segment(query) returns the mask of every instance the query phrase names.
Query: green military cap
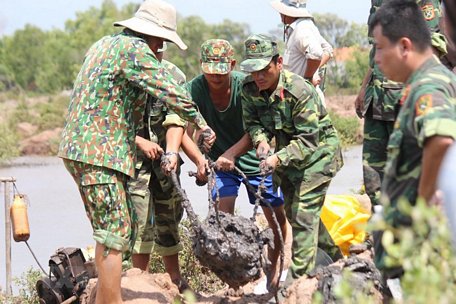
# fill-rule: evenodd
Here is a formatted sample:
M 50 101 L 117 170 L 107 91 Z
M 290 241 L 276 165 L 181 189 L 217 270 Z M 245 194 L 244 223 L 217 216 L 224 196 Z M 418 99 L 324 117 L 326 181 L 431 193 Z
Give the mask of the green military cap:
M 234 53 L 234 49 L 228 41 L 221 39 L 211 39 L 204 42 L 201 46 L 201 67 L 204 73 L 213 74 L 226 74 L 230 71 L 231 67 L 231 63 L 233 59 Z
M 244 44 L 244 61 L 242 61 L 240 67 L 242 71 L 247 72 L 253 72 L 261 70 L 265 68 L 271 61 L 273 57 L 279 53 L 278 50 L 277 43 L 268 36 L 261 34 L 256 35 L 252 35 L 248 37 Z

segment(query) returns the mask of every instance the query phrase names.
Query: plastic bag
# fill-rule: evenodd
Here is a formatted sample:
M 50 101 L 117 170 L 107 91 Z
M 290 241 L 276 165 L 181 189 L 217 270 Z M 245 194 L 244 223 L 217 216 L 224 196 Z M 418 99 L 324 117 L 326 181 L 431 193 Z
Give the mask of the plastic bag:
M 358 195 L 327 195 L 321 213 L 321 219 L 336 245 L 341 249 L 342 252 L 346 257 L 349 253 L 349 247 L 353 244 L 362 243 L 366 237 L 366 230 L 367 222 L 371 215 L 370 208 L 362 205 L 358 199 L 362 197 Z

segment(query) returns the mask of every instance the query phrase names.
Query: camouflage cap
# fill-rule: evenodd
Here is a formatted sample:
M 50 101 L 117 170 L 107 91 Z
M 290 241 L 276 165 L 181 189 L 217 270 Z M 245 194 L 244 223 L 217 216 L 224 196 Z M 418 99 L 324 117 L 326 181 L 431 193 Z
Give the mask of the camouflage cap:
M 204 73 L 213 74 L 226 74 L 230 72 L 231 67 L 231 63 L 233 59 L 234 55 L 234 49 L 228 41 L 221 39 L 211 39 L 204 42 L 201 46 L 201 67 Z
M 241 62 L 240 67 L 242 71 L 247 72 L 255 72 L 264 69 L 271 61 L 273 57 L 279 53 L 278 50 L 277 43 L 268 36 L 261 34 L 256 35 L 252 35 L 248 37 L 244 44 L 244 61 Z

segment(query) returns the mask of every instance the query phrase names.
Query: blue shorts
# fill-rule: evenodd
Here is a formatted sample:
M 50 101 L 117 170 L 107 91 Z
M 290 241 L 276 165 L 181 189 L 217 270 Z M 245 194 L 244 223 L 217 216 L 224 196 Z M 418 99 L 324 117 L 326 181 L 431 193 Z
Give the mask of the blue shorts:
M 234 196 L 238 196 L 239 189 L 241 184 L 243 180 L 240 175 L 229 172 L 217 171 L 216 174 L 216 186 L 212 191 L 212 198 L 215 202 L 216 196 L 216 188 L 219 190 L 220 198 Z M 276 207 L 280 206 L 284 204 L 283 195 L 280 188 L 275 192 L 274 192 L 272 180 L 272 175 L 268 175 L 265 180 L 266 191 L 262 193 L 263 199 L 269 203 L 272 207 Z M 259 185 L 262 179 L 262 175 L 256 175 L 252 176 L 246 176 L 250 184 L 257 191 Z M 254 194 L 247 189 L 249 200 L 251 204 L 255 204 L 256 199 Z M 262 206 L 265 206 L 264 202 L 260 202 Z

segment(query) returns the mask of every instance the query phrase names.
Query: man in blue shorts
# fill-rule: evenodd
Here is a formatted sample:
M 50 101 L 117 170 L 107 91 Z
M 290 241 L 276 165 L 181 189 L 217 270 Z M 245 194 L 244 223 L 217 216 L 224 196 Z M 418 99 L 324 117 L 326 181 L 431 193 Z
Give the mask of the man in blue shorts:
M 233 214 L 236 200 L 242 180 L 241 176 L 234 171 L 235 166 L 241 170 L 248 178 L 249 183 L 257 190 L 263 178 L 259 168 L 260 161 L 257 157 L 252 145 L 250 137 L 244 130 L 241 95 L 242 85 L 245 75 L 240 72 L 232 71 L 236 63 L 234 56 L 234 50 L 228 41 L 220 39 L 209 39 L 201 45 L 201 66 L 203 73 L 189 82 L 188 89 L 200 112 L 211 128 L 215 131 L 217 138 L 208 156 L 216 163 L 216 186 L 220 197 L 219 210 L 225 212 Z M 262 202 L 262 208 L 269 225 L 274 230 L 275 242 L 274 249 L 269 248 L 269 258 L 271 262 L 271 271 L 268 275 L 268 287 L 275 287 L 279 278 L 277 261 L 280 251 L 280 237 L 271 213 L 274 212 L 280 226 L 285 241 L 287 233 L 287 224 L 282 193 L 279 189 L 273 190 L 272 177 L 269 173 L 265 180 L 266 189 L 261 196 L 272 206 L 272 210 Z M 249 201 L 253 205 L 256 199 L 254 194 L 248 191 Z M 217 198 L 215 188 L 212 194 L 213 199 Z M 192 135 L 193 131 L 190 126 L 187 131 Z M 265 157 L 269 151 L 264 151 Z

